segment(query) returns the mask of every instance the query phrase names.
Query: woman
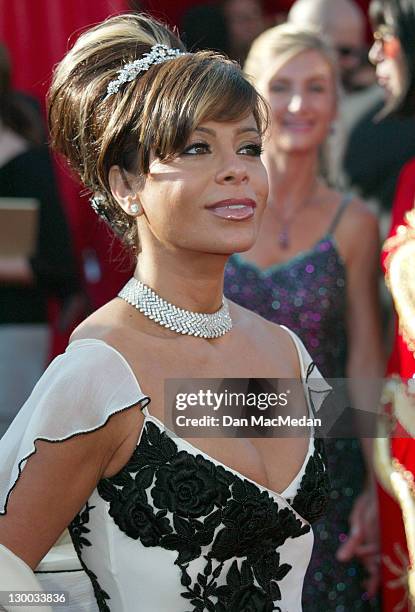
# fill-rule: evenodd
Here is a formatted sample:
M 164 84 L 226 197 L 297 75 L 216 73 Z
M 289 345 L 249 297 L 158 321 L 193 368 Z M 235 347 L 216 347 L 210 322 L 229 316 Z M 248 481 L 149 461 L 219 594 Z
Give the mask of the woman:
M 269 188 L 260 156 L 265 117 L 263 101 L 233 62 L 211 52 L 185 53 L 182 44 L 166 27 L 142 15 L 116 16 L 84 33 L 56 69 L 49 97 L 49 118 L 52 141 L 94 194 L 93 206 L 138 254 L 136 274 L 115 299 L 92 315 L 75 332 L 66 353 L 53 361 L 3 441 L 1 475 L 0 562 L 18 583 L 34 581 L 32 571 L 68 524 L 78 556 L 93 585 L 99 610 L 126 612 L 137 609 L 151 612 L 193 610 L 301 610 L 301 588 L 313 544 L 309 521 L 321 514 L 306 512 L 311 496 L 324 501 L 328 484 L 320 445 L 303 437 L 267 440 L 202 438 L 189 442 L 164 428 L 163 385 L 166 379 L 266 377 L 303 378 L 306 389 L 323 380 L 305 380 L 311 371 L 309 356 L 295 335 L 223 299 L 223 272 L 229 254 L 253 247 Z M 301 397 L 301 414 L 308 413 Z M 276 462 L 265 460 L 271 452 Z
M 272 116 L 271 135 L 265 142 L 263 158 L 271 188 L 257 242 L 248 252 L 231 258 L 225 274 L 225 292 L 233 300 L 272 321 L 290 326 L 302 339 L 324 375 L 331 378 L 378 377 L 381 370 L 381 345 L 379 329 L 377 294 L 377 255 L 378 233 L 377 222 L 361 202 L 330 189 L 319 174 L 320 153 L 336 114 L 337 93 L 335 60 L 331 49 L 315 32 L 292 25 L 282 25 L 269 30 L 256 39 L 244 67 L 270 105 Z M 375 514 L 374 484 L 369 477 L 365 485 L 363 464 L 358 443 L 355 439 L 327 439 L 326 444 L 332 490 L 327 516 L 315 526 L 315 548 L 305 583 L 303 603 L 306 610 L 368 610 L 367 597 L 376 591 L 376 571 L 373 552 L 364 558 L 361 538 L 372 544 L 377 534 L 368 530 L 370 512 Z M 352 556 L 361 555 L 370 574 L 366 592 L 361 583 L 363 578 L 362 567 Z M 353 535 L 347 543 L 349 515 Z M 365 235 L 365 241 L 356 241 L 356 235 Z M 359 407 L 359 397 L 354 393 L 355 406 Z
M 13 255 L 0 251 L 0 438 L 5 432 L 22 404 L 26 400 L 47 364 L 49 353 L 48 299 L 52 296 L 69 306 L 80 288 L 67 225 L 59 199 L 51 163 L 39 114 L 30 100 L 12 90 L 9 58 L 5 48 L 0 45 L 0 198 L 10 198 L 7 205 L 20 206 L 22 197 L 38 200 L 39 214 L 35 251 L 30 258 L 25 255 Z M 66 325 L 70 325 L 70 318 L 66 317 Z M 70 312 L 65 307 L 66 315 Z
M 415 196 L 415 163 L 413 159 L 404 168 L 401 174 L 393 207 L 391 229 L 383 250 L 382 258 L 387 281 L 393 297 L 397 315 L 397 321 L 393 349 L 388 363 L 387 374 L 400 376 L 404 379 L 415 377 L 415 331 L 413 325 L 415 314 L 415 305 L 413 299 L 415 283 L 413 259 L 415 244 L 414 200 Z M 370 9 L 375 40 L 370 52 L 370 59 L 375 65 L 379 84 L 385 88 L 386 102 L 384 114 L 393 113 L 402 116 L 410 116 L 415 114 L 415 3 L 397 0 L 372 2 Z M 405 507 L 401 508 L 393 491 L 380 473 L 379 501 L 382 530 L 382 571 L 383 605 L 385 611 L 408 611 L 415 602 L 408 593 L 408 574 L 410 567 L 414 568 L 414 559 L 409 556 L 408 548 L 414 550 L 415 542 L 407 541 L 403 516 L 408 520 Z M 408 498 L 415 499 L 414 475 L 415 471 L 415 446 L 413 421 L 414 423 L 413 404 L 410 421 L 406 423 L 396 414 L 397 422 L 390 448 L 395 480 L 403 472 L 408 483 Z M 415 598 L 414 587 L 412 587 L 412 598 Z

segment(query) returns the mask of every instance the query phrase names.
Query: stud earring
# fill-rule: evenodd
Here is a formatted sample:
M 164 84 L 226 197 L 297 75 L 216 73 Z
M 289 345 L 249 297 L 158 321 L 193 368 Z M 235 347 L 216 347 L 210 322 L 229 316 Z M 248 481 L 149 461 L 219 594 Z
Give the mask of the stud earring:
M 140 203 L 138 202 L 134 202 L 137 196 L 133 197 L 130 196 L 128 199 L 129 207 L 129 214 L 134 215 L 132 216 L 137 216 L 142 212 L 142 208 Z

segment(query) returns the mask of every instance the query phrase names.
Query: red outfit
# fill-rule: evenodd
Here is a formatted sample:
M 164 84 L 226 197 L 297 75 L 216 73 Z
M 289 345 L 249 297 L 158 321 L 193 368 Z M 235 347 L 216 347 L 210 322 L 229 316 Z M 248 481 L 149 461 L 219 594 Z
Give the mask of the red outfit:
M 397 554 L 396 545 L 408 556 L 406 541 L 401 509 L 394 499 L 381 487 L 379 487 L 382 555 L 389 557 L 394 564 L 402 567 L 402 561 Z M 415 159 L 406 164 L 400 176 L 392 212 L 392 222 L 389 237 L 396 235 L 398 227 L 405 224 L 405 214 L 415 206 Z M 399 326 L 397 322 L 393 350 L 389 360 L 387 374 L 397 374 L 403 379 L 412 377 L 415 373 L 415 355 L 399 332 Z M 382 579 L 383 591 L 382 596 L 383 608 L 385 612 L 392 612 L 398 604 L 404 600 L 405 592 L 403 587 L 394 588 L 389 582 L 397 579 L 397 575 L 382 562 Z M 398 460 L 405 468 L 415 475 L 415 440 L 411 438 L 398 438 L 394 437 L 391 443 L 392 456 Z M 387 272 L 387 263 L 388 251 L 383 251 L 382 260 L 385 272 Z M 398 609 L 405 612 L 409 610 L 408 606 Z

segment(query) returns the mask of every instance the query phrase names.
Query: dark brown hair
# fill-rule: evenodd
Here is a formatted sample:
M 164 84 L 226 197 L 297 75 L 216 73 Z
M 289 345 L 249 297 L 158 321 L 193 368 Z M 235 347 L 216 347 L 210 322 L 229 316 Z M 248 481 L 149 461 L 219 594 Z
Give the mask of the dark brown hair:
M 117 77 L 117 73 L 124 64 L 136 60 L 157 43 L 184 50 L 183 44 L 166 26 L 143 14 L 127 14 L 111 18 L 84 33 L 56 68 L 48 98 L 48 114 L 51 137 L 54 148 L 66 157 L 73 169 L 89 189 L 105 197 L 105 215 L 112 228 L 129 246 L 138 247 L 135 221 L 120 208 L 112 196 L 108 176 L 111 166 L 117 165 L 143 179 L 148 172 L 151 150 L 160 160 L 167 160 L 182 151 L 191 133 L 200 122 L 209 120 L 230 121 L 239 119 L 252 113 L 261 132 L 265 129 L 267 113 L 266 104 L 244 76 L 239 66 L 221 55 L 209 51 L 187 54 L 154 66 L 131 82 L 122 85 L 118 92 L 105 99 L 108 84 Z
M 404 88 L 399 97 L 386 106 L 384 112 L 380 113 L 379 118 L 382 118 L 391 113 L 404 117 L 414 116 L 415 112 L 415 0 L 372 0 L 369 9 L 369 13 L 372 25 L 374 29 L 387 23 L 392 27 L 393 34 L 398 38 L 401 48 L 406 71 L 406 82 Z

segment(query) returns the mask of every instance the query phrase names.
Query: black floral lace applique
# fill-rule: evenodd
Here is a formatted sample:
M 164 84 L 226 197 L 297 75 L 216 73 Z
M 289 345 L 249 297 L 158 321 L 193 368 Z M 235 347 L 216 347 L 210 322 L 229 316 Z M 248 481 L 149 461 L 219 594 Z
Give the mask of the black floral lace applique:
M 275 500 L 265 491 L 200 455 L 193 455 L 185 451 L 179 451 L 173 439 L 151 422 L 147 421 L 139 443 L 127 465 L 114 477 L 101 480 L 97 488 L 99 495 L 109 503 L 109 514 L 120 529 L 128 536 L 138 540 L 146 547 L 158 546 L 178 553 L 175 562 L 181 570 L 181 584 L 186 590 L 180 594 L 193 605 L 193 612 L 205 610 L 215 612 L 279 611 L 273 603 L 281 599 L 281 592 L 278 584 L 292 568 L 288 563 L 280 563 L 280 556 L 277 550 L 289 538 L 297 538 L 309 532 L 310 526 L 302 522 L 289 507 L 280 508 Z M 206 561 L 203 573 L 191 578 L 191 561 L 202 558 Z M 218 585 L 225 563 L 235 557 L 241 559 L 239 568 L 235 559 Z M 209 546 L 208 554 L 202 553 L 202 548 Z
M 110 597 L 100 586 L 97 577 L 86 565 L 82 558 L 82 548 L 85 546 L 92 546 L 86 536 L 91 531 L 86 525 L 88 524 L 90 512 L 96 506 L 90 506 L 87 502 L 83 510 L 76 516 L 68 527 L 74 547 L 82 567 L 90 579 L 93 587 L 94 593 L 97 603 L 100 612 L 110 612 L 110 609 L 105 601 L 110 599 Z
M 261 492 L 254 484 L 236 477 L 232 489 L 233 499 L 228 502 L 222 512 L 220 526 L 224 526 L 214 535 L 211 550 L 205 558 L 207 562 L 203 575 L 198 574 L 197 583 L 192 585 L 185 566 L 176 561 L 182 571 L 182 584 L 188 588 L 181 596 L 191 600 L 195 610 L 212 610 L 219 612 L 254 610 L 260 612 L 266 612 L 280 609 L 274 607 L 274 602 L 281 599 L 281 592 L 278 584 L 293 567 L 288 563 L 280 564 L 280 556 L 276 550 L 289 538 L 295 538 L 306 534 L 310 529 L 309 525 L 304 525 L 289 508 L 279 509 L 277 504 L 266 491 Z M 226 585 L 218 586 L 215 579 L 220 576 L 224 563 L 235 557 L 243 559 L 240 571 L 235 559 L 226 575 Z M 216 605 L 209 599 L 212 595 L 217 598 Z
M 314 441 L 314 452 L 308 461 L 299 489 L 292 502 L 288 501 L 297 513 L 310 523 L 312 523 L 322 517 L 327 506 L 330 492 L 330 482 L 328 474 L 325 450 L 323 440 L 316 438 Z

